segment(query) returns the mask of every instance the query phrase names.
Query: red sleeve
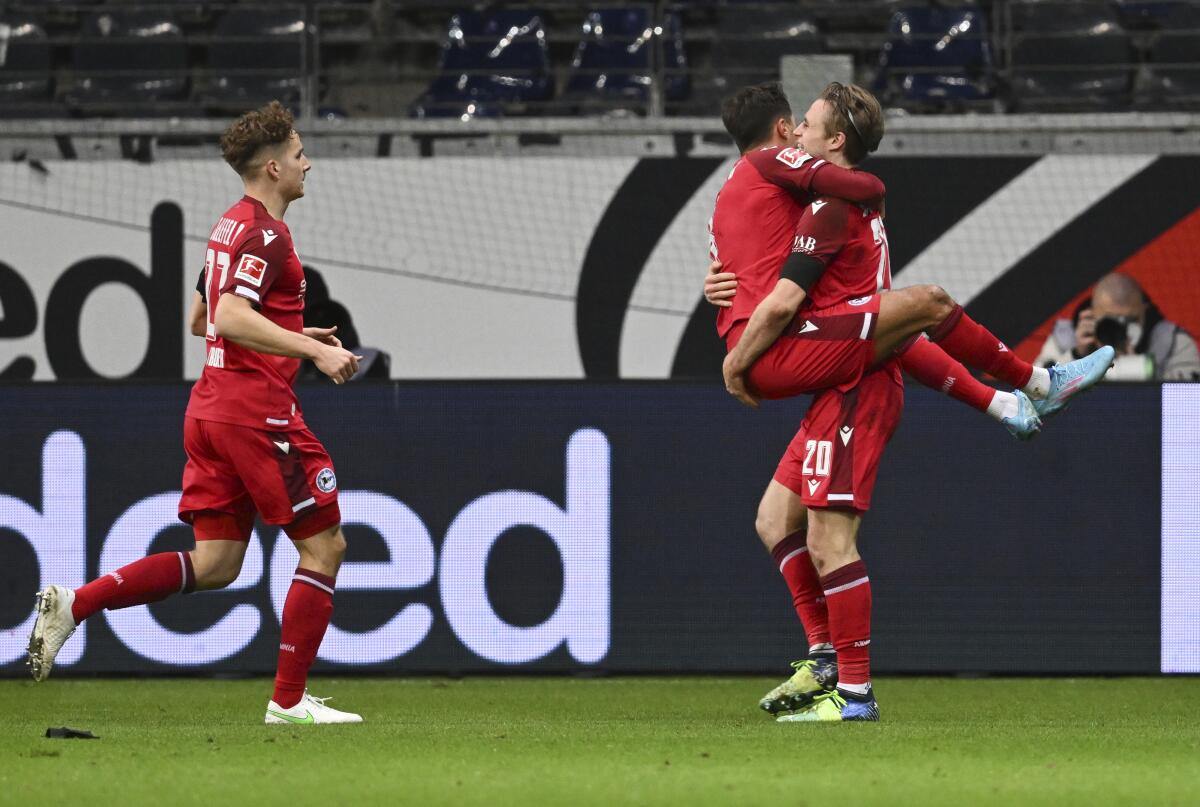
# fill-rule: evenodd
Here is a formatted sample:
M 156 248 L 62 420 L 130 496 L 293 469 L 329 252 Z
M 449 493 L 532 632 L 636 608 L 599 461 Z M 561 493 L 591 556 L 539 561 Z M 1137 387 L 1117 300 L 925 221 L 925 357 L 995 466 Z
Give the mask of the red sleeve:
M 805 195 L 809 194 L 831 196 L 861 204 L 868 204 L 877 209 L 886 191 L 884 184 L 874 175 L 860 171 L 847 169 L 834 165 L 794 148 L 769 148 L 748 153 L 746 157 L 766 180 L 781 187 L 795 195 Z
M 807 197 L 811 190 L 811 183 L 817 167 L 825 162 L 798 149 L 792 148 L 766 148 L 747 153 L 746 158 L 758 171 L 765 180 L 786 190 L 794 195 Z
M 856 203 L 869 205 L 875 209 L 880 209 L 886 189 L 881 180 L 869 173 L 856 170 L 850 170 L 825 162 L 812 168 L 810 179 L 810 188 L 814 194 L 835 197 Z
M 287 235 L 270 230 L 256 229 L 243 240 L 233 253 L 230 272 L 220 289 L 220 294 L 232 292 L 249 300 L 257 306 L 261 305 L 263 299 L 281 272 L 290 253 L 290 241 Z
M 793 244 L 792 253 L 800 253 L 813 258 L 827 266 L 848 241 L 848 216 L 853 207 L 844 200 L 834 199 L 817 199 L 805 210 L 798 224 Z

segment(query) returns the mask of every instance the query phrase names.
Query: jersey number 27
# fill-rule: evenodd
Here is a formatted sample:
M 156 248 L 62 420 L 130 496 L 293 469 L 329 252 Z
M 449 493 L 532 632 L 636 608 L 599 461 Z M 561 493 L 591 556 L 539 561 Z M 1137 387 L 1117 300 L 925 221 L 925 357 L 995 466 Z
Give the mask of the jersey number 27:
M 231 261 L 230 253 L 208 249 L 206 253 L 205 265 L 207 294 L 207 321 L 206 338 L 210 341 L 216 341 L 215 316 L 215 310 L 221 288 L 225 285 L 230 267 Z M 214 270 L 220 270 L 219 283 L 214 287 L 212 282 Z

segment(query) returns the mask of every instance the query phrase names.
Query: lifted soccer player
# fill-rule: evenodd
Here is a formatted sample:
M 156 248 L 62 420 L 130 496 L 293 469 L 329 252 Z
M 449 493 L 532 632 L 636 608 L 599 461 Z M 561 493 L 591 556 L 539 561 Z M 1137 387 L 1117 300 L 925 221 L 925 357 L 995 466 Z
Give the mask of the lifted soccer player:
M 308 359 L 337 384 L 346 382 L 356 373 L 359 357 L 344 349 L 330 328 L 303 328 L 304 276 L 284 216 L 290 203 L 302 197 L 310 164 L 290 113 L 278 101 L 239 117 L 220 139 L 224 159 L 242 177 L 246 194 L 223 215 L 211 232 L 206 251 L 207 302 L 203 332 L 207 340 L 207 363 L 191 394 L 184 425 L 185 467 L 179 517 L 194 528 L 195 548 L 189 552 L 156 553 L 109 573 L 75 590 L 53 584 L 37 594 L 37 616 L 29 644 L 29 666 L 36 682 L 48 677 L 57 654 L 78 624 L 99 611 L 156 602 L 177 593 L 224 588 L 238 578 L 256 514 L 269 524 L 281 525 L 300 553 L 300 561 L 284 604 L 275 688 L 263 718 L 267 724 L 361 723 L 360 715 L 335 710 L 306 691 L 307 676 L 331 617 L 335 579 L 345 551 L 333 464 L 321 443 L 305 424 L 293 386 L 302 359 Z
M 798 709 L 810 703 L 815 696 L 831 689 L 837 677 L 834 649 L 829 642 L 827 617 L 818 579 L 807 553 L 804 511 L 788 516 L 780 490 L 771 487 L 760 508 L 759 535 L 785 578 L 809 640 L 809 656 L 792 664 L 795 673 L 760 699 L 760 707 L 771 714 Z M 721 221 L 724 249 L 719 257 L 743 270 L 758 286 L 737 302 L 737 274 L 725 268 L 717 255 L 715 236 L 710 245 L 713 261 L 703 289 L 707 301 L 721 308 L 737 308 L 718 317 L 718 330 L 725 335 L 750 318 L 756 301 L 767 295 L 789 253 L 810 253 L 818 249 L 815 237 L 767 229 L 763 238 L 752 214 L 762 210 L 764 185 L 753 182 L 733 186 L 726 198 Z M 925 337 L 910 340 L 896 352 L 903 369 L 924 385 L 938 390 L 994 418 L 1018 439 L 1028 440 L 1038 432 L 1042 424 L 1022 394 L 996 390 L 975 379 L 963 365 Z M 800 132 L 785 95 L 776 83 L 743 88 L 724 103 L 722 120 L 744 153 L 761 163 L 775 159 L 798 165 L 829 164 L 798 149 Z M 872 220 L 871 235 L 875 245 L 866 250 L 871 259 L 857 278 L 819 290 L 826 306 L 892 288 L 887 238 L 882 220 Z M 797 222 L 813 196 L 795 192 L 790 196 L 773 195 L 773 202 L 790 208 Z M 820 247 L 825 259 L 843 247 L 845 233 L 825 233 L 826 241 Z M 852 127 L 849 119 L 835 106 L 829 127 L 848 132 Z M 821 219 L 822 224 L 846 224 L 846 219 L 835 214 Z M 815 216 L 829 201 L 818 198 L 811 213 Z M 857 147 L 854 162 L 861 160 L 871 149 Z M 735 217 L 740 206 L 747 210 L 748 218 Z M 764 261 L 776 270 L 759 271 Z M 866 249 L 865 242 L 849 249 Z M 843 92 L 831 85 L 827 92 Z M 856 149 L 849 140 L 844 149 Z
M 719 313 L 718 326 L 730 349 L 724 367 L 727 389 L 741 401 L 755 407 L 759 397 L 780 398 L 810 392 L 818 394 L 761 501 L 756 528 L 784 574 L 810 641 L 810 658 L 796 664 L 797 674 L 763 700 L 766 709 L 807 707 L 781 720 L 878 720 L 878 711 L 869 680 L 870 584 L 855 545 L 862 512 L 867 511 L 880 457 L 897 424 L 903 403 L 902 384 L 893 353 L 917 349 L 918 364 L 935 370 L 959 364 L 918 338 L 924 330 L 950 355 L 1024 389 L 1017 394 L 999 393 L 977 382 L 976 399 L 1004 404 L 1006 427 L 1025 439 L 1040 429 L 1040 417 L 1058 412 L 1070 398 L 1098 381 L 1113 359 L 1103 352 L 1065 366 L 1041 371 L 1016 358 L 999 340 L 969 318 L 939 287 L 918 287 L 891 292 L 886 235 L 879 214 L 832 199 L 818 199 L 803 213 L 787 261 L 768 266 L 742 256 L 760 254 L 763 229 L 747 214 L 754 188 L 737 185 L 737 167 L 718 198 L 713 223 L 715 254 L 735 271 L 742 286 L 737 299 Z M 867 91 L 834 83 L 812 104 L 795 133 L 805 157 L 851 167 L 876 148 L 883 132 L 882 110 Z M 836 677 L 839 690 L 825 691 Z

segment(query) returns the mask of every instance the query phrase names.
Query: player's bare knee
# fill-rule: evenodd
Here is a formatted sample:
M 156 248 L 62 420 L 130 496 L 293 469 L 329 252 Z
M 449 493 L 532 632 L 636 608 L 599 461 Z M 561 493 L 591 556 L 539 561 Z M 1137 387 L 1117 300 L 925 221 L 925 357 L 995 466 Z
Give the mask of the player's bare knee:
M 343 533 L 339 526 L 333 534 L 330 544 L 330 551 L 332 555 L 332 559 L 336 565 L 340 565 L 345 555 L 347 544 Z
M 756 517 L 755 528 L 760 539 L 766 548 L 770 550 L 787 536 L 783 532 L 783 524 L 773 514 L 760 510 Z
M 335 574 L 344 557 L 346 549 L 346 541 L 339 526 L 331 532 L 322 533 L 296 542 L 297 547 L 301 555 L 301 561 L 327 574 Z
M 922 286 L 923 307 L 929 322 L 931 326 L 941 323 L 952 313 L 956 305 L 954 300 L 942 287 L 935 285 Z

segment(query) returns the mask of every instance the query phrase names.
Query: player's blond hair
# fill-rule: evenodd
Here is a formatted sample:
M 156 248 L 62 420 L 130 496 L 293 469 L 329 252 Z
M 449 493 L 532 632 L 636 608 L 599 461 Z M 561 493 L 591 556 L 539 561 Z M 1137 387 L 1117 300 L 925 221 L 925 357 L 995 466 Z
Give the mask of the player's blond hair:
M 278 101 L 273 101 L 262 107 L 245 113 L 231 124 L 222 135 L 220 142 L 223 158 L 240 176 L 246 176 L 256 165 L 256 159 L 263 148 L 282 144 L 288 141 L 294 129 L 294 119 L 292 113 Z
M 819 97 L 830 105 L 828 126 L 831 132 L 842 132 L 846 135 L 845 157 L 852 165 L 861 162 L 869 153 L 876 151 L 884 133 L 884 120 L 881 106 L 873 94 L 858 85 L 844 85 L 838 82 L 830 82 Z

